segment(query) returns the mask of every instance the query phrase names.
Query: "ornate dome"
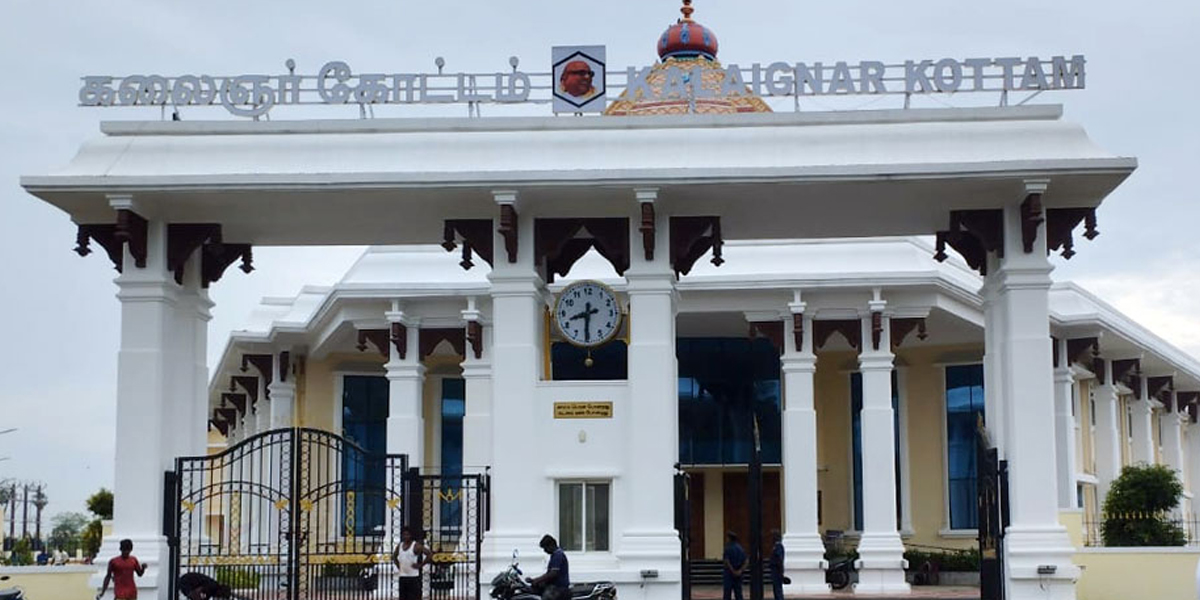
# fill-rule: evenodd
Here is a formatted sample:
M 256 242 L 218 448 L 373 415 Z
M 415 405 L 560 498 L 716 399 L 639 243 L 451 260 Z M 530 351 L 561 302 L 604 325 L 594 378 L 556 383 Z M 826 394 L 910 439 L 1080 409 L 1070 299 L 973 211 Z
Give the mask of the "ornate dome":
M 716 36 L 711 30 L 692 20 L 691 16 L 695 9 L 691 7 L 692 0 L 683 0 L 684 4 L 681 10 L 683 18 L 668 28 L 659 39 L 657 50 L 660 58 L 664 60 L 671 58 L 689 58 L 702 57 L 711 60 L 715 60 L 718 49 L 718 42 Z

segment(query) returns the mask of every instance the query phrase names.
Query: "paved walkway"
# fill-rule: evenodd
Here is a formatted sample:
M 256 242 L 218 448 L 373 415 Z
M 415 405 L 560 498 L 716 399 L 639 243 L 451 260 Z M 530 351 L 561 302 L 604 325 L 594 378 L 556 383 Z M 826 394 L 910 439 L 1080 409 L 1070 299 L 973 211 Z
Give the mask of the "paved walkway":
M 980 600 L 980 591 L 978 587 L 938 586 L 913 586 L 911 595 L 875 595 L 855 594 L 848 589 L 821 595 L 787 595 L 788 600 L 829 599 L 912 600 Z M 692 600 L 720 600 L 722 596 L 722 588 L 718 586 L 694 586 L 692 592 Z M 769 588 L 763 591 L 765 600 L 772 600 L 772 595 Z M 749 599 L 749 591 L 747 587 L 744 591 L 744 598 Z

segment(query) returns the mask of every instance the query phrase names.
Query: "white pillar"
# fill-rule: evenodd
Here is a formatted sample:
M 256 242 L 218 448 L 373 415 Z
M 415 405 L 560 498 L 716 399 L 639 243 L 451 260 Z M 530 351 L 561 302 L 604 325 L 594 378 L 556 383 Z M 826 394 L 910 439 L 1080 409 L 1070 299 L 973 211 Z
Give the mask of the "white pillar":
M 907 563 L 903 558 L 904 547 L 897 529 L 896 496 L 897 482 L 895 466 L 895 413 L 892 402 L 892 375 L 894 356 L 891 350 L 889 316 L 882 314 L 886 305 L 877 289 L 870 305 L 871 313 L 880 313 L 882 329 L 877 349 L 873 341 L 872 316 L 868 315 L 862 319 L 862 335 L 859 365 L 862 381 L 861 435 L 862 442 L 863 530 L 858 548 L 859 583 L 855 587 L 855 592 L 871 594 L 906 593 L 911 589 L 903 576 Z
M 679 585 L 681 548 L 674 524 L 673 466 L 679 459 L 678 414 L 678 368 L 676 356 L 676 278 L 669 261 L 669 219 L 665 211 L 658 210 L 656 216 L 656 251 L 652 261 L 646 261 L 644 251 L 631 251 L 631 266 L 625 275 L 628 283 L 630 342 L 628 355 L 629 408 L 625 465 L 618 498 L 624 496 L 627 515 L 620 529 L 617 551 L 618 558 L 637 560 L 642 569 L 658 569 L 660 584 Z M 630 238 L 637 247 L 640 239 L 638 218 L 630 218 Z M 655 202 L 657 190 L 637 190 L 639 202 Z M 633 204 L 629 215 L 638 214 L 639 205 Z M 666 593 L 656 589 L 655 594 Z
M 543 330 L 544 284 L 533 268 L 533 218 L 517 204 L 517 192 L 497 191 L 493 195 L 499 206 L 513 206 L 519 216 L 517 225 L 519 245 L 516 264 L 508 261 L 504 237 L 497 232 L 494 236 L 494 265 L 489 277 L 492 287 L 493 340 L 492 349 L 492 479 L 491 496 L 492 528 L 484 539 L 483 573 L 495 573 L 508 566 L 514 548 L 528 561 L 542 555 L 537 543 L 541 535 L 555 527 L 552 482 L 531 465 L 540 464 L 535 444 L 518 443 L 517 438 L 536 434 L 533 424 L 546 421 L 544 411 L 552 410 L 550 406 L 541 406 L 536 402 L 541 360 L 541 337 Z
M 208 304 L 198 301 L 198 268 L 187 269 L 189 275 L 184 287 L 176 284 L 166 264 L 167 224 L 151 220 L 148 225 L 146 268 L 138 268 L 127 247 L 124 251 L 123 270 L 116 280 L 121 308 L 121 336 L 118 362 L 113 534 L 105 538 L 95 564 L 102 566 L 89 583 L 98 588 L 104 577 L 103 565 L 118 552 L 118 541 L 126 537 L 134 542 L 134 554 L 149 567 L 144 577 L 137 579 L 141 597 L 166 599 L 168 547 L 162 533 L 163 509 L 163 473 L 174 467 L 174 458 L 180 454 L 201 454 L 204 406 L 200 368 L 205 358 L 194 354 L 203 348 Z M 114 208 L 132 208 L 132 198 L 113 199 Z
M 1007 530 L 1005 545 L 1008 598 L 1074 599 L 1079 570 L 1071 561 L 1075 550 L 1064 527 L 1058 521 L 1056 486 L 1047 484 L 1055 480 L 1057 468 L 1052 458 L 1056 451 L 1052 362 L 1049 329 L 1049 293 L 1052 267 L 1047 258 L 1045 222 L 1037 224 L 1031 252 L 1024 252 L 1021 198 L 1003 208 L 1005 256 L 987 276 L 995 294 L 985 303 L 985 313 L 999 313 L 998 329 L 986 331 L 1002 356 L 1004 435 L 1004 454 L 1009 466 L 1009 503 L 1011 523 Z M 1043 182 L 1030 182 L 1026 193 L 1041 193 L 1046 188 Z M 1038 574 L 1048 566 L 1053 574 Z
M 1186 482 L 1183 437 L 1183 428 L 1187 424 L 1187 414 L 1174 411 L 1176 404 L 1173 391 L 1169 400 L 1171 404 L 1159 415 L 1160 423 L 1163 434 L 1162 453 L 1163 463 L 1176 472 L 1180 482 Z M 1179 508 L 1180 518 L 1184 518 L 1188 509 L 1186 500 L 1181 496 Z
M 1075 382 L 1069 362 L 1066 339 L 1055 339 L 1053 343 L 1057 345 L 1057 352 L 1059 363 L 1054 372 L 1055 427 L 1058 505 L 1062 509 L 1077 508 L 1076 479 L 1076 461 L 1075 418 L 1073 411 L 1073 394 Z
M 421 363 L 419 344 L 419 320 L 407 315 L 394 302 L 393 310 L 385 313 L 389 323 L 400 323 L 406 327 L 406 348 L 405 357 L 401 358 L 395 344 L 388 342 L 390 360 L 385 364 L 386 374 L 389 384 L 389 410 L 387 422 L 387 453 L 408 455 L 408 467 L 424 468 L 424 435 L 423 410 L 424 367 Z
M 290 428 L 294 426 L 294 421 L 296 397 L 296 384 L 291 368 L 291 351 L 274 352 L 272 362 L 274 370 L 272 382 L 269 387 L 271 393 L 270 410 L 270 429 Z
M 481 472 L 492 464 L 492 354 L 491 347 L 493 334 L 491 325 L 484 322 L 481 312 L 476 308 L 475 299 L 471 297 L 467 311 L 463 311 L 464 321 L 479 323 L 482 329 L 482 355 L 477 359 L 472 345 L 467 344 L 466 356 L 462 365 L 465 391 L 466 405 L 463 420 L 463 460 L 464 472 Z
M 1135 464 L 1140 463 L 1151 465 L 1155 463 L 1155 448 L 1157 441 L 1154 434 L 1153 411 L 1153 405 L 1148 396 L 1147 383 L 1147 378 L 1143 376 L 1138 378 L 1140 383 L 1139 389 L 1134 390 L 1136 397 L 1131 403 L 1132 421 L 1132 434 L 1131 445 L 1132 449 L 1131 462 Z
M 1200 424 L 1194 423 L 1185 417 L 1185 425 L 1188 429 L 1187 442 L 1187 455 L 1186 460 L 1189 473 L 1189 490 L 1192 494 L 1190 510 L 1193 518 L 1200 513 Z
M 796 291 L 796 301 L 788 305 L 794 316 L 785 322 L 785 352 L 781 365 L 784 387 L 783 437 L 784 521 L 785 573 L 793 583 L 784 587 L 787 594 L 827 593 L 829 589 L 825 579 L 824 545 L 818 529 L 817 484 L 817 435 L 814 378 L 816 363 L 812 337 L 812 317 L 804 314 L 805 306 Z M 794 318 L 802 319 L 803 334 L 801 348 L 797 348 L 793 332 Z
M 1104 378 L 1091 388 L 1095 399 L 1095 413 L 1096 425 L 1093 443 L 1096 456 L 1096 474 L 1099 481 L 1097 498 L 1101 511 L 1108 491 L 1115 479 L 1119 476 L 1122 467 L 1121 450 L 1122 443 L 1120 421 L 1123 417 L 1119 409 L 1119 392 L 1112 380 L 1112 362 L 1104 359 Z

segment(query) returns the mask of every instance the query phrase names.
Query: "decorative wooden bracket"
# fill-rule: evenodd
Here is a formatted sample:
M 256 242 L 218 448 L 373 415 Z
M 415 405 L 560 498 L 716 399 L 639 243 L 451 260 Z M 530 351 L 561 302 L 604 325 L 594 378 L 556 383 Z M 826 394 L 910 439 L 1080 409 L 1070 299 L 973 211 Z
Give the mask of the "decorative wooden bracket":
M 478 360 L 482 358 L 483 348 L 483 325 L 477 321 L 468 321 L 466 327 L 466 338 L 470 343 L 475 359 Z
M 1046 220 L 1043 214 L 1041 193 L 1030 193 L 1020 207 L 1020 211 L 1023 247 L 1026 254 L 1032 253 L 1039 226 Z
M 169 224 L 167 232 L 167 267 L 173 272 L 176 283 L 182 285 L 186 263 L 193 253 L 204 245 L 210 242 L 220 244 L 222 237 L 220 224 L 207 223 L 205 224 Z
M 1112 360 L 1112 372 L 1113 381 L 1124 383 L 1134 391 L 1136 396 L 1138 392 L 1140 369 L 1140 359 Z
M 136 268 L 146 268 L 148 245 L 148 221 L 131 210 L 121 208 L 117 213 L 116 223 L 112 225 L 102 224 L 80 224 L 77 229 L 75 252 L 80 256 L 86 256 L 91 253 L 90 242 L 94 240 L 103 247 L 118 272 L 123 272 L 123 248 L 128 243 L 131 255 L 134 259 Z
M 462 259 L 459 264 L 465 270 L 469 270 L 474 266 L 473 253 L 477 254 L 490 266 L 494 266 L 494 247 L 493 222 L 489 219 L 460 219 L 458 220 L 445 220 L 444 225 L 444 240 L 441 246 L 449 252 L 457 248 L 456 239 L 462 239 Z
M 1003 211 L 995 208 L 985 210 L 958 210 L 950 212 L 950 225 L 948 230 L 936 232 L 936 251 L 934 258 L 940 262 L 946 260 L 945 248 L 948 244 L 964 257 L 970 267 L 986 277 L 987 272 L 987 252 L 992 251 L 1002 258 L 1004 253 Z
M 643 239 L 644 257 L 647 262 L 653 261 L 656 241 L 656 214 L 653 202 L 643 202 L 641 205 L 641 222 L 639 229 Z
M 278 378 L 281 383 L 287 382 L 288 377 L 291 370 L 291 365 L 290 352 L 286 351 L 281 351 L 278 355 Z
M 407 327 L 400 322 L 391 323 L 390 332 L 390 341 L 396 349 L 397 355 L 400 360 L 406 360 L 407 354 L 407 346 L 408 340 Z
M 861 350 L 862 323 L 859 319 L 851 320 L 817 320 L 813 322 L 814 346 L 819 349 L 824 347 L 834 332 L 840 333 L 854 349 Z
M 238 410 L 235 408 L 219 408 L 214 411 L 225 421 L 230 424 L 234 424 L 237 422 Z M 244 396 L 242 396 L 242 400 L 243 406 L 245 401 Z
M 239 388 L 246 391 L 246 397 L 250 398 L 251 407 L 256 402 L 258 402 L 258 378 L 250 376 L 234 376 L 229 378 L 229 392 Z
M 222 436 L 228 437 L 229 425 L 226 421 L 222 419 L 215 418 L 208 421 Z
M 430 355 L 443 340 L 449 342 L 458 356 L 465 356 L 465 330 L 461 328 L 422 328 L 419 332 L 419 355 L 422 360 Z
M 247 354 L 242 356 L 241 372 L 246 373 L 249 365 L 253 365 L 263 379 L 264 395 L 266 399 L 270 400 L 270 389 L 269 387 L 273 380 L 273 365 L 274 357 L 269 354 Z
M 244 377 L 237 376 L 232 377 L 245 392 L 244 394 L 223 394 L 223 399 L 228 399 L 238 410 L 242 414 L 248 414 L 249 409 L 257 400 L 257 379 L 253 377 Z
M 389 352 L 388 343 L 390 338 L 390 334 L 389 330 L 381 329 L 370 329 L 368 330 L 359 330 L 357 333 L 357 343 L 356 347 L 361 353 L 367 349 L 367 342 L 370 342 L 384 358 L 389 358 Z
M 202 287 L 207 289 L 211 283 L 218 281 L 231 263 L 240 258 L 241 260 L 240 270 L 247 274 L 254 270 L 253 263 L 252 247 L 248 244 L 205 243 L 201 249 L 201 281 Z
M 890 321 L 890 329 L 891 345 L 895 348 L 900 347 L 904 339 L 915 329 L 918 331 L 917 338 L 923 341 L 927 339 L 926 322 L 925 318 L 892 318 Z
M 1198 405 L 1200 405 L 1200 392 L 1176 392 L 1176 410 L 1179 412 L 1187 411 L 1193 423 L 1196 423 Z
M 1152 398 L 1156 398 L 1165 404 L 1169 404 L 1169 398 L 1164 399 L 1164 395 L 1173 390 L 1173 376 L 1162 376 L 1158 377 L 1147 377 L 1148 397 Z M 1167 410 L 1171 410 L 1170 405 Z
M 784 350 L 784 336 L 785 334 L 783 321 L 763 321 L 749 323 L 749 338 L 754 339 L 760 336 L 769 340 L 770 342 L 781 355 Z
M 1047 253 L 1062 249 L 1061 256 L 1068 260 L 1075 255 L 1074 246 L 1073 232 L 1082 220 L 1085 225 L 1084 237 L 1089 240 L 1095 239 L 1100 233 L 1097 229 L 1096 208 L 1058 208 L 1060 209 L 1046 209 Z
M 505 249 L 507 254 L 508 262 L 512 264 L 516 263 L 518 259 L 519 238 L 518 233 L 519 216 L 515 208 L 512 204 L 501 204 L 500 224 L 496 231 L 505 239 Z
M 556 275 L 564 277 L 581 257 L 593 248 L 610 263 L 618 274 L 623 275 L 629 267 L 629 224 L 626 218 L 552 218 L 554 219 L 535 219 L 535 263 L 543 269 L 543 276 L 547 282 L 553 282 Z M 584 231 L 591 236 L 587 238 L 575 237 Z
M 795 347 L 798 352 L 803 351 L 804 327 L 804 313 L 795 313 L 792 315 L 793 321 L 793 326 L 792 330 L 794 338 L 794 343 Z
M 689 217 L 670 217 L 670 260 L 677 277 L 688 274 L 698 259 L 711 249 L 713 254 L 712 264 L 718 267 L 724 263 L 722 256 L 723 241 L 719 216 L 691 216 Z
M 1099 339 L 1095 337 L 1077 338 L 1067 340 L 1067 365 L 1078 363 L 1084 365 L 1094 365 L 1095 358 L 1099 356 Z
M 876 311 L 871 313 L 871 324 L 872 342 L 873 350 L 879 350 L 883 329 L 881 312 Z
M 1106 371 L 1106 363 L 1098 356 L 1093 359 L 1091 367 L 1092 372 L 1096 375 L 1097 381 L 1102 384 L 1107 382 Z

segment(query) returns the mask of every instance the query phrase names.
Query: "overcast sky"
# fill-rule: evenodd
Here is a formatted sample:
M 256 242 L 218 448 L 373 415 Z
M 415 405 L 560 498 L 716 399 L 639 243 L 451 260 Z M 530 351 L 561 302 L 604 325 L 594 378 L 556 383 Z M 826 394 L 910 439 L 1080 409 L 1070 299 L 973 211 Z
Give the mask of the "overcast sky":
M 157 109 L 78 109 L 79 77 L 86 75 L 282 73 L 285 59 L 295 58 L 300 73 L 314 73 L 326 60 L 343 59 L 358 71 L 395 72 L 432 71 L 435 56 L 444 56 L 449 71 L 506 71 L 508 56 L 520 56 L 525 70 L 546 71 L 551 45 L 606 44 L 610 69 L 651 64 L 658 35 L 678 17 L 679 0 L 629 0 L 585 3 L 544 0 L 336 2 L 307 0 L 238 2 L 4 0 L 0 5 L 0 51 L 7 73 L 0 82 L 0 313 L 0 429 L 20 427 L 0 440 L 0 476 L 46 481 L 51 513 L 80 510 L 87 495 L 112 482 L 119 310 L 111 265 L 101 252 L 84 259 L 72 254 L 75 230 L 66 215 L 22 192 L 19 175 L 43 174 L 67 163 L 83 140 L 97 136 L 101 119 L 158 119 Z M 1200 165 L 1200 81 L 1193 68 L 1200 53 L 1200 3 L 1194 0 L 1129 2 L 1018 0 L 1004 2 L 839 0 L 835 2 L 696 0 L 696 19 L 717 32 L 723 62 L 850 61 L 1086 54 L 1087 90 L 1046 95 L 1034 102 L 1062 102 L 1068 120 L 1083 123 L 1098 144 L 1115 154 L 1138 157 L 1141 167 L 1100 209 L 1100 239 L 1080 243 L 1078 256 L 1055 272 L 1058 279 L 1074 279 L 1190 353 L 1200 356 L 1200 288 L 1196 224 L 1200 219 L 1194 176 Z M 256 271 L 248 277 L 233 269 L 212 290 L 217 305 L 210 330 L 210 355 L 218 354 L 230 329 L 239 327 L 261 295 L 294 295 L 303 283 L 333 284 L 356 257 L 360 248 L 255 249 Z M 221 109 L 191 109 L 185 119 L 229 119 Z M 355 108 L 320 107 L 321 116 L 356 118 Z M 936 101 L 954 106 L 969 100 L 943 97 Z

